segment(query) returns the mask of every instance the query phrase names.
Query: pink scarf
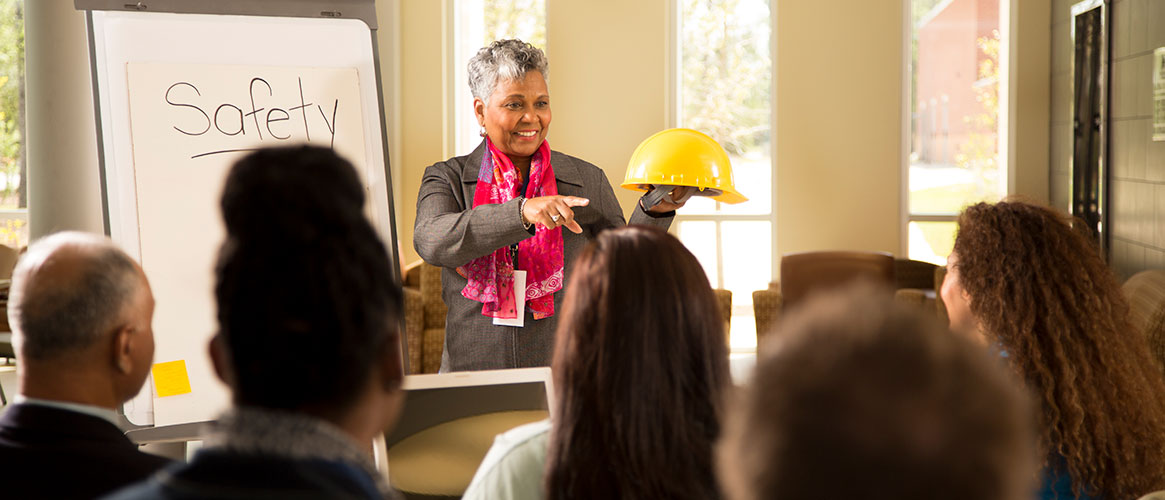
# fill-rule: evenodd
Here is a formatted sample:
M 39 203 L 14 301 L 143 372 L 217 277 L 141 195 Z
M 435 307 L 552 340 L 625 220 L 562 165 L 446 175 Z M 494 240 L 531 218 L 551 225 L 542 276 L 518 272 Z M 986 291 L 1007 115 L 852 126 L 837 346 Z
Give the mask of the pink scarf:
M 553 294 L 562 288 L 564 270 L 563 238 L 561 226 L 550 229 L 537 224 L 535 235 L 518 243 L 518 261 L 516 269 L 527 271 L 525 299 L 536 320 L 554 315 Z M 463 297 L 483 303 L 482 313 L 487 316 L 511 320 L 517 316 L 513 289 L 515 268 L 509 247 L 502 247 L 487 255 L 480 257 L 457 269 L 469 281 L 462 291 Z M 502 204 L 517 197 L 521 182 L 520 173 L 509 158 L 495 147 L 487 137 L 487 148 L 483 158 L 474 196 L 473 207 L 489 204 Z M 525 195 L 527 199 L 542 196 L 558 195 L 556 179 L 551 166 L 549 144 L 544 140 L 531 160 L 530 179 Z

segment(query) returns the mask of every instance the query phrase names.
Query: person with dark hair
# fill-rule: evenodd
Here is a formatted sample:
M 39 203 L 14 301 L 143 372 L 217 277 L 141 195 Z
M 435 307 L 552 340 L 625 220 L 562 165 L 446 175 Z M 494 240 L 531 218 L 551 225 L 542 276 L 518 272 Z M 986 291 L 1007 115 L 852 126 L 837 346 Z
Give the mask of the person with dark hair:
M 1034 434 L 1025 396 L 1006 370 L 969 340 L 951 334 L 934 319 L 893 301 L 887 291 L 862 283 L 816 297 L 783 320 L 776 333 L 777 341 L 762 353 L 748 387 L 730 408 L 718 449 L 718 473 L 727 497 L 732 500 L 780 499 L 785 500 L 834 499 L 861 500 L 1029 500 L 1035 471 Z
M 392 494 L 384 477 L 372 465 L 368 445 L 396 421 L 402 402 L 402 357 L 399 334 L 402 294 L 385 247 L 364 214 L 364 188 L 352 166 L 329 149 L 305 146 L 260 150 L 241 159 L 229 173 L 221 200 L 227 235 L 219 253 L 215 290 L 219 331 L 210 344 L 215 371 L 233 392 L 234 408 L 220 418 L 202 450 L 185 466 L 169 469 L 135 490 L 124 492 L 119 498 L 382 498 Z
M 418 255 L 430 264 L 442 267 L 442 296 L 448 308 L 441 372 L 543 366 L 550 362 L 556 324 L 563 304 L 562 286 L 568 281 L 576 254 L 602 230 L 625 225 L 624 213 L 603 170 L 579 158 L 551 150 L 547 138 L 552 116 L 548 86 L 549 64 L 545 52 L 525 41 L 497 40 L 479 50 L 468 64 L 469 85 L 483 142 L 472 152 L 427 167 L 418 193 L 413 242 Z M 644 205 L 644 197 L 630 215 L 630 223 L 667 228 L 693 188 L 677 186 L 670 197 L 653 206 Z M 522 282 L 514 277 L 523 275 L 526 287 L 515 292 Z
M 1096 245 L 1065 215 L 1048 208 L 1017 201 L 1006 201 L 994 204 L 980 203 L 967 208 L 959 217 L 959 229 L 941 293 L 954 328 L 970 331 L 1000 352 L 1038 400 L 1041 442 L 1045 455 L 1043 481 L 1039 498 L 1135 498 L 1165 486 L 1165 383 L 1150 355 L 1145 337 L 1129 324 L 1128 307 L 1111 272 L 1096 250 Z
M 464 499 L 612 499 L 625 498 L 714 499 L 720 496 L 714 479 L 712 445 L 719 432 L 722 400 L 730 384 L 724 327 L 712 289 L 698 261 L 678 240 L 661 230 L 641 225 L 604 231 L 581 252 L 567 291 L 566 304 L 558 327 L 552 368 L 556 393 L 554 419 L 518 427 L 498 437 L 465 494 Z
M 15 268 L 7 308 L 18 360 L 19 393 L 0 418 L 0 494 L 8 498 L 92 498 L 143 479 L 169 463 L 167 459 L 138 451 L 118 426 L 117 408 L 137 394 L 146 380 L 154 355 L 152 323 L 154 301 L 148 281 L 139 265 L 103 236 L 67 231 L 42 238 L 31 245 Z M 68 480 L 45 480 L 47 475 Z

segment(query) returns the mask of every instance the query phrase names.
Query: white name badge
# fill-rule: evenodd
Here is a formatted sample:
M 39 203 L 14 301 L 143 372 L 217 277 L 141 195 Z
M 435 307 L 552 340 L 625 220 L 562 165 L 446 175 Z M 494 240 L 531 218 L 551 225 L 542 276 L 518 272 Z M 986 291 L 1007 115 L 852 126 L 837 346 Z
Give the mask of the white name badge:
M 493 325 L 523 327 L 524 325 L 525 294 L 526 288 L 526 271 L 519 270 L 515 270 L 513 288 L 517 315 L 514 319 L 493 318 Z

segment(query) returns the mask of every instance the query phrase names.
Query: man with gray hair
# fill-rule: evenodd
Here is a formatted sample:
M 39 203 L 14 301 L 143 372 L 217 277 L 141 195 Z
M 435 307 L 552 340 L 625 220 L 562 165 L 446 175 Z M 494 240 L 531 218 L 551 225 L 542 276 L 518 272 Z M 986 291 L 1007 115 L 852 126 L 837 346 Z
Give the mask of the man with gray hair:
M 11 498 L 93 498 L 148 476 L 168 463 L 167 459 L 139 452 L 117 426 L 116 408 L 138 393 L 152 364 L 154 345 L 151 325 L 155 301 L 141 267 L 105 237 L 83 233 L 63 231 L 36 241 L 19 261 L 13 274 L 8 313 L 18 360 L 19 394 L 0 418 L 0 467 L 5 477 L 0 489 Z

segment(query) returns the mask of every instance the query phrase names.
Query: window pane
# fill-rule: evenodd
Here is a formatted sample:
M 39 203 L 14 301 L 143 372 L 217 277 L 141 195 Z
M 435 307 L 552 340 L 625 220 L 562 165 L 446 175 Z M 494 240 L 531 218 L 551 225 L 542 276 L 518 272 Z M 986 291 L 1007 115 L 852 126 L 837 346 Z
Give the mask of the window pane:
M 453 82 L 455 122 L 455 153 L 459 155 L 469 153 L 480 144 L 479 126 L 473 112 L 473 98 L 468 87 L 466 65 L 479 49 L 496 40 L 516 38 L 546 50 L 546 0 L 456 0 L 454 67 L 456 77 Z
M 743 300 L 737 300 L 737 295 L 748 295 L 747 303 L 751 305 L 751 292 L 767 288 L 772 276 L 771 222 L 766 221 L 727 221 L 722 223 L 723 264 L 724 280 L 722 287 L 734 292 L 734 304 L 744 304 Z
M 1001 64 L 1000 47 L 1002 41 L 999 0 L 914 0 L 912 4 L 913 26 L 912 36 L 911 143 L 909 178 L 909 213 L 914 214 L 957 214 L 965 205 L 982 200 L 996 201 L 1006 193 L 1006 167 L 1000 157 L 999 95 L 1000 83 L 1006 79 L 1006 64 Z
M 769 0 L 680 0 L 681 11 L 679 53 L 677 124 L 700 131 L 716 139 L 728 152 L 732 164 L 736 188 L 750 200 L 736 206 L 695 199 L 681 210 L 681 214 L 771 214 L 772 167 L 771 144 L 772 121 L 771 88 L 770 19 Z
M 24 182 L 26 165 L 23 135 L 24 131 L 24 53 L 23 2 L 19 0 L 0 0 L 0 243 L 16 248 L 26 245 L 28 241 L 26 191 Z
M 717 262 L 718 256 L 716 223 L 707 221 L 680 221 L 678 225 L 678 236 L 681 241 L 696 257 L 704 269 L 712 286 L 717 289 L 720 285 Z
M 910 259 L 932 262 L 938 265 L 945 265 L 947 257 L 952 250 L 957 228 L 957 223 L 952 221 L 948 222 L 927 222 L 911 221 L 908 226 L 908 254 Z
M 756 329 L 752 306 L 752 291 L 767 289 L 772 275 L 772 254 L 771 233 L 772 223 L 767 221 L 727 221 L 722 224 L 724 288 L 733 292 L 733 312 L 730 336 L 730 344 L 733 350 L 752 350 L 756 348 Z

